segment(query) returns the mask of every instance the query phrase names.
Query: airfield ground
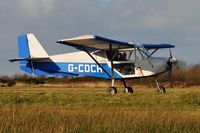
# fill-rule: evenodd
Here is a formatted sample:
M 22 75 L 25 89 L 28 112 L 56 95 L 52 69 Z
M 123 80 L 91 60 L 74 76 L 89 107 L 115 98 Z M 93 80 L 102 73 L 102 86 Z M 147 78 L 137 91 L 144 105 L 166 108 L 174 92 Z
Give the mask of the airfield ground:
M 156 92 L 154 88 L 149 88 L 140 86 L 136 87 L 134 94 L 128 94 L 122 93 L 122 88 L 118 88 L 119 93 L 115 95 L 110 95 L 106 93 L 105 88 L 77 88 L 55 87 L 46 87 L 43 86 L 39 87 L 16 87 L 8 88 L 10 87 L 0 88 L 0 133 L 19 132 L 36 132 L 34 133 L 43 132 L 91 132 L 128 132 L 168 132 L 200 132 L 200 87 L 180 88 L 167 89 L 167 94 L 160 94 Z

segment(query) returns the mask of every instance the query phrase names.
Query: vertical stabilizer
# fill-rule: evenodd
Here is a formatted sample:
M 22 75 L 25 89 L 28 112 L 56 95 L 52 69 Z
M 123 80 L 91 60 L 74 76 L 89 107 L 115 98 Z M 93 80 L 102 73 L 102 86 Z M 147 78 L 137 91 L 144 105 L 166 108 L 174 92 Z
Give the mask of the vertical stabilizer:
M 27 35 L 22 35 L 18 36 L 18 44 L 19 58 L 48 58 L 48 55 L 39 42 L 33 34 L 25 34 Z M 31 74 L 32 73 L 34 73 L 34 63 L 31 61 L 26 60 L 22 60 L 21 62 L 20 60 L 20 68 L 25 71 Z
M 48 57 L 48 55 L 45 50 L 44 50 L 42 46 L 33 34 L 27 34 L 25 35 L 20 35 L 18 38 L 18 45 L 19 57 L 22 58 L 38 58 L 42 57 L 40 58 Z

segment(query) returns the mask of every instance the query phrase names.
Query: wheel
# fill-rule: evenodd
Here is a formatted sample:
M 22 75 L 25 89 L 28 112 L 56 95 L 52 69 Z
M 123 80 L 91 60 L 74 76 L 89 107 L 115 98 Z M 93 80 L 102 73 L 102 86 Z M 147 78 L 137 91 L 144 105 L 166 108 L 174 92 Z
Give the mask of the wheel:
M 131 87 L 127 87 L 124 89 L 125 93 L 133 93 L 133 88 Z
M 163 94 L 164 93 L 166 93 L 166 91 L 165 87 L 161 86 L 159 86 L 159 92 Z
M 116 87 L 109 87 L 108 90 L 109 93 L 112 94 L 112 95 L 117 93 L 117 91 Z

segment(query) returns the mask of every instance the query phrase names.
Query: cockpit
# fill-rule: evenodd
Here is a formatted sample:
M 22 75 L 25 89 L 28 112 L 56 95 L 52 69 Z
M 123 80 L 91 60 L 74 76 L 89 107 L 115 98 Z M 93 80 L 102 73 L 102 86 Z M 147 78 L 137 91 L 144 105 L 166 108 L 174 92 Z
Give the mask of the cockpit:
M 116 70 L 123 75 L 131 75 L 135 74 L 135 65 L 136 61 L 142 60 L 150 57 L 151 56 L 145 48 L 141 45 L 137 45 L 135 48 L 121 49 L 114 51 L 113 50 L 112 56 L 113 54 L 112 61 L 113 59 L 114 69 Z M 111 60 L 111 54 L 108 50 L 106 53 L 106 54 L 109 60 Z

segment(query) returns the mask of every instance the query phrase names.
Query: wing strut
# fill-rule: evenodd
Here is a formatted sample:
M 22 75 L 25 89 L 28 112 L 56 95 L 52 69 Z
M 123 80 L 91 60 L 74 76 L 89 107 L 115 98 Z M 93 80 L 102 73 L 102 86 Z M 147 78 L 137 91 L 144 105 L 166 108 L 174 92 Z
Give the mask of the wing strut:
M 112 78 L 112 77 L 100 64 L 88 51 L 84 46 L 81 46 L 82 49 L 93 59 L 98 66 L 102 68 L 102 70 L 110 77 L 108 78 Z
M 147 57 L 149 57 L 155 53 L 158 49 L 156 49 L 152 52 L 151 52 L 149 56 Z
M 113 56 L 112 43 L 109 43 L 109 48 L 111 56 L 110 61 L 111 59 L 111 67 L 112 73 L 111 77 L 112 83 L 112 88 L 114 85 L 114 69 L 113 60 Z

